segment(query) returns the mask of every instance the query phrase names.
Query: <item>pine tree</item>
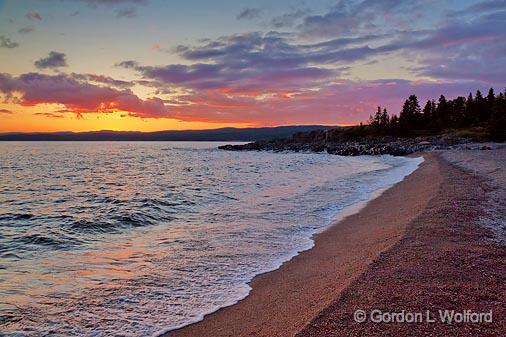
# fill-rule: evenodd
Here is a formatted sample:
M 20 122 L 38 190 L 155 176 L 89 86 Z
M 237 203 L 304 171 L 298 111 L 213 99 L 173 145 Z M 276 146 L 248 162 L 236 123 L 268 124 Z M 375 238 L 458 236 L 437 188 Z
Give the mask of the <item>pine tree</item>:
M 389 123 L 389 118 L 388 113 L 386 108 L 384 108 L 382 113 L 381 116 L 381 126 L 384 130 L 385 129 L 388 127 Z
M 436 110 L 436 115 L 434 121 L 435 129 L 439 131 L 447 127 L 447 117 L 449 113 L 449 105 L 444 95 L 441 95 L 438 102 Z
M 404 102 L 403 108 L 399 116 L 399 122 L 401 130 L 400 129 L 401 133 L 407 134 L 414 129 L 421 127 L 419 124 L 422 116 L 420 107 L 416 95 L 410 95 L 408 99 Z
M 469 93 L 468 97 L 466 101 L 465 118 L 464 116 L 465 121 L 465 125 L 469 125 L 475 122 L 476 121 L 475 110 L 475 104 L 472 93 Z
M 428 127 L 428 129 L 432 127 L 431 123 L 433 119 L 435 116 L 435 102 L 430 100 L 428 100 L 425 105 L 423 109 L 423 123 L 424 128 Z
M 475 110 L 476 118 L 478 122 L 483 122 L 486 120 L 486 116 L 487 104 L 480 91 L 478 89 L 475 95 Z
M 506 88 L 505 93 L 501 93 L 496 97 L 494 97 L 494 104 L 492 108 L 491 115 L 489 122 L 489 134 L 492 139 L 496 141 L 506 141 Z
M 494 107 L 495 96 L 493 88 L 490 88 L 486 99 L 486 110 L 482 113 L 484 113 L 484 117 L 486 120 L 490 119 L 490 118 L 492 114 L 492 110 Z

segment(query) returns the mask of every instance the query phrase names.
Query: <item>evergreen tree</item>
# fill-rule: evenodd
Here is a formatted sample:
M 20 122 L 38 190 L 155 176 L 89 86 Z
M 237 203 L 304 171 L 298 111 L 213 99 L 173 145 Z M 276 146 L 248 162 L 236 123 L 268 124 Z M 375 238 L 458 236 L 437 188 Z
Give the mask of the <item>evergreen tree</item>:
M 475 110 L 476 118 L 477 122 L 482 122 L 486 120 L 486 116 L 487 114 L 483 111 L 487 110 L 487 104 L 480 91 L 478 89 L 475 95 Z
M 448 115 L 449 109 L 449 105 L 444 95 L 441 95 L 438 102 L 436 110 L 436 113 L 433 121 L 434 127 L 437 131 L 439 131 L 443 129 L 448 126 L 447 125 L 446 120 Z
M 398 115 L 394 115 L 390 118 L 389 127 L 389 132 L 393 135 L 398 135 L 399 133 L 399 120 L 397 116 Z
M 494 104 L 492 108 L 491 117 L 489 123 L 489 133 L 491 138 L 496 141 L 506 141 L 506 88 L 505 93 L 501 93 L 496 97 L 494 97 Z
M 492 111 L 494 108 L 495 95 L 494 92 L 493 88 L 490 88 L 486 99 L 486 110 L 482 113 L 484 113 L 484 119 L 488 120 L 491 117 Z
M 460 127 L 464 126 L 465 122 L 465 118 L 466 100 L 464 97 L 460 96 L 455 99 L 451 101 L 451 113 L 449 117 L 450 128 L 451 127 Z
M 426 128 L 432 128 L 431 121 L 432 123 L 433 118 L 435 118 L 436 109 L 436 105 L 434 101 L 435 100 L 428 100 L 425 105 L 423 109 L 423 126 Z
M 472 93 L 469 93 L 468 97 L 466 101 L 466 106 L 464 120 L 465 118 L 465 125 L 469 125 L 476 121 L 475 110 L 475 105 Z
M 421 113 L 421 109 L 418 102 L 416 95 L 410 95 L 408 99 L 404 102 L 403 108 L 399 116 L 399 124 L 401 129 L 401 133 L 407 133 L 419 127 L 418 123 L 420 122 L 422 116 Z
M 388 113 L 386 108 L 384 108 L 382 113 L 381 116 L 381 121 L 380 119 L 381 126 L 384 130 L 385 129 L 388 127 L 389 123 L 389 118 Z
M 424 134 L 424 130 L 428 128 L 433 132 L 440 132 L 450 128 L 456 128 L 473 127 L 477 132 L 488 131 L 488 135 L 482 135 L 498 141 L 506 141 L 506 88 L 496 96 L 492 87 L 485 98 L 478 89 L 474 97 L 471 92 L 466 98 L 461 96 L 448 101 L 445 96 L 441 95 L 437 103 L 433 100 L 428 100 L 421 111 L 416 95 L 411 95 L 405 101 L 399 116 L 395 115 L 390 117 L 386 108 L 377 107 L 377 111 L 369 119 L 369 126 L 360 126 L 358 135 L 381 135 L 412 136 L 418 134 Z

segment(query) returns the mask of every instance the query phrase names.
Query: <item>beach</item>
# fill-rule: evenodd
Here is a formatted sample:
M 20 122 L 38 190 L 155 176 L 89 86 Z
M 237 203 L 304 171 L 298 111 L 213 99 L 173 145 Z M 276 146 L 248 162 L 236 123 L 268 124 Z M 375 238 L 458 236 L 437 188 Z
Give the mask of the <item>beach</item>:
M 502 242 L 502 232 L 493 229 L 503 222 L 504 206 L 501 202 L 505 184 L 504 176 L 505 148 L 488 151 L 473 150 L 461 151 L 437 151 L 424 154 L 425 161 L 416 171 L 371 201 L 360 211 L 336 223 L 314 237 L 315 247 L 296 256 L 276 270 L 255 277 L 251 283 L 252 290 L 248 296 L 236 304 L 219 310 L 207 316 L 200 322 L 170 332 L 164 336 L 270 336 L 382 336 L 386 335 L 407 336 L 443 335 L 462 336 L 500 336 L 506 334 L 504 304 L 506 300 L 506 250 Z M 385 312 L 430 312 L 435 314 L 440 310 L 493 312 L 493 322 L 450 324 L 444 322 L 397 324 L 382 322 L 355 322 L 353 315 L 359 309 L 367 313 L 377 310 Z

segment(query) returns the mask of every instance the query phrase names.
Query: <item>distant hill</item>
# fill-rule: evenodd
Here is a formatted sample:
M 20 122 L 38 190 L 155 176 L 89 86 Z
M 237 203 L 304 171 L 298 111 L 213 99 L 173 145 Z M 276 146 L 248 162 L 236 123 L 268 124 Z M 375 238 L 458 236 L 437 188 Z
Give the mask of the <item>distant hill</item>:
M 0 133 L 0 141 L 248 141 L 269 140 L 287 137 L 299 132 L 308 132 L 316 130 L 326 130 L 335 128 L 338 126 L 305 125 L 303 126 L 286 126 L 254 128 L 225 128 L 206 130 L 186 130 L 147 132 L 125 131 L 103 131 L 81 132 L 61 132 L 39 133 Z

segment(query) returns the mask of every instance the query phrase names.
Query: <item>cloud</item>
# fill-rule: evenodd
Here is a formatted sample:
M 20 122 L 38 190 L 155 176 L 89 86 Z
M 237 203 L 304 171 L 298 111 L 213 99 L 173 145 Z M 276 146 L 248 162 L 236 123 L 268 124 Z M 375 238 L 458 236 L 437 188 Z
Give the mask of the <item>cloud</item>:
M 68 1 L 80 2 L 85 3 L 92 7 L 105 6 L 110 6 L 131 5 L 143 5 L 147 3 L 149 1 L 145 0 L 65 0 Z
M 127 8 L 119 10 L 116 14 L 116 17 L 119 18 L 133 18 L 137 16 L 137 10 L 134 8 Z
M 344 80 L 313 90 L 305 90 L 294 92 L 277 92 L 265 97 L 224 95 L 221 90 L 208 90 L 192 93 L 180 98 L 181 104 L 171 107 L 173 117 L 180 120 L 189 121 L 235 123 L 248 123 L 254 125 L 311 124 L 317 123 L 340 124 L 351 124 L 367 120 L 368 116 L 373 113 L 378 105 L 386 106 L 391 113 L 399 114 L 403 101 L 411 94 L 417 94 L 421 102 L 431 98 L 437 99 L 442 93 L 450 98 L 477 89 L 484 90 L 488 88 L 482 83 L 474 82 L 441 83 L 430 81 L 409 81 L 397 79 L 385 79 L 372 81 L 354 81 Z
M 506 9 L 506 0 L 492 0 L 488 1 L 481 1 L 477 3 L 471 5 L 463 9 L 459 10 L 450 11 L 449 15 L 450 17 L 455 16 L 475 15 L 478 13 L 485 13 L 487 12 Z
M 372 0 L 346 1 L 342 0 L 337 2 L 337 4 L 324 14 L 305 16 L 303 22 L 298 28 L 302 36 L 315 38 L 328 37 L 339 35 L 351 35 L 367 33 L 379 33 L 386 32 L 397 26 L 397 28 L 401 27 L 406 28 L 413 24 L 413 18 L 418 16 L 427 7 L 427 3 L 421 0 Z
M 58 113 L 46 112 L 41 112 L 37 113 L 33 113 L 33 115 L 44 116 L 44 117 L 53 118 L 64 118 L 64 115 Z
M 261 16 L 263 10 L 259 8 L 246 8 L 243 10 L 236 16 L 237 20 L 251 20 L 257 18 Z
M 128 89 L 120 90 L 88 83 L 64 74 L 48 75 L 37 73 L 27 73 L 16 77 L 6 74 L 0 74 L 0 92 L 6 94 L 8 99 L 20 92 L 19 104 L 26 106 L 34 106 L 39 104 L 50 103 L 61 104 L 68 110 L 78 115 L 90 112 L 101 112 L 106 113 L 116 111 L 126 111 L 133 117 L 158 118 L 169 117 L 170 113 L 160 98 L 141 99 Z
M 32 12 L 28 12 L 25 16 L 29 19 L 33 21 L 38 20 L 38 21 L 42 21 L 42 17 L 39 13 L 35 11 L 30 11 Z
M 329 11 L 318 13 L 295 9 L 266 21 L 274 29 L 292 28 L 287 32 L 253 32 L 229 35 L 166 49 L 155 43 L 154 49 L 174 54 L 181 59 L 180 63 L 155 65 L 129 60 L 118 63 L 120 67 L 129 69 L 140 77 L 134 81 L 124 81 L 97 74 L 61 74 L 52 76 L 32 73 L 14 77 L 0 76 L 0 86 L 10 99 L 18 98 L 23 106 L 57 102 L 76 114 L 92 111 L 108 112 L 122 110 L 133 116 L 145 118 L 174 118 L 185 121 L 234 122 L 257 124 L 332 123 L 353 123 L 366 119 L 378 105 L 387 106 L 391 112 L 398 112 L 404 99 L 412 93 L 417 94 L 421 101 L 444 94 L 451 97 L 491 86 L 501 89 L 506 77 L 506 34 L 503 30 L 506 12 L 500 1 L 482 1 L 470 6 L 461 4 L 460 14 L 449 15 L 447 10 L 438 11 L 441 2 L 413 0 L 353 0 L 337 2 Z M 413 80 L 393 79 L 365 80 L 381 76 L 374 71 L 385 62 L 394 63 L 398 61 Z M 78 0 L 93 6 L 113 6 L 117 14 L 121 8 L 134 9 L 145 1 L 98 1 Z M 247 8 L 238 15 L 237 19 L 256 19 L 261 13 L 261 9 Z M 158 97 L 143 99 L 130 90 L 141 85 Z
M 54 69 L 67 66 L 66 57 L 67 56 L 63 53 L 55 52 L 56 51 L 51 51 L 47 57 L 43 58 L 40 59 L 34 62 L 34 65 L 39 69 Z
M 288 13 L 275 17 L 271 20 L 270 25 L 274 28 L 279 29 L 287 27 L 289 27 L 289 28 L 294 26 L 296 21 L 301 18 L 307 15 L 310 10 L 308 9 L 304 10 L 300 9 L 296 9 Z
M 14 113 L 10 110 L 6 109 L 0 109 L 0 113 L 3 114 L 12 114 Z
M 173 52 L 183 59 L 185 63 L 156 66 L 142 65 L 135 61 L 124 61 L 118 65 L 138 72 L 149 86 L 175 89 L 178 94 L 172 96 L 170 109 L 176 118 L 187 120 L 254 123 L 260 121 L 276 124 L 289 123 L 350 123 L 366 119 L 378 104 L 385 105 L 397 112 L 404 98 L 413 93 L 419 94 L 421 98 L 437 98 L 442 92 L 451 96 L 493 86 L 500 88 L 504 85 L 506 56 L 506 36 L 501 27 L 505 17 L 500 11 L 480 16 L 464 22 L 449 20 L 430 28 L 406 30 L 395 29 L 371 34 L 362 33 L 344 37 L 302 43 L 297 33 L 280 33 L 276 32 L 239 34 L 204 40 L 196 45 L 181 45 L 174 48 Z M 400 60 L 405 59 L 413 60 L 413 66 L 407 69 L 416 77 L 425 79 L 420 81 L 408 81 L 399 79 L 371 81 L 363 80 L 350 81 L 343 78 L 355 63 L 370 64 L 378 57 L 383 57 L 390 54 Z
M 121 88 L 127 88 L 134 87 L 135 83 L 127 81 L 118 80 L 108 76 L 92 74 L 81 74 L 73 73 L 69 75 L 69 76 L 79 81 L 93 82 L 107 85 L 112 87 Z
M 6 37 L 2 35 L 0 35 L 0 48 L 7 48 L 11 49 L 14 48 L 19 47 L 19 44 L 17 42 L 13 42 L 11 39 Z
M 32 27 L 22 27 L 24 28 L 20 28 L 18 31 L 19 34 L 28 34 L 34 31 L 35 29 Z
M 494 85 L 503 85 L 506 77 L 506 70 L 504 66 L 506 62 L 506 31 L 502 28 L 506 19 L 506 11 L 497 11 L 497 12 L 485 14 L 463 22 L 459 20 L 451 21 L 438 28 L 417 33 L 411 33 L 406 36 L 400 35 L 397 40 L 391 42 L 390 46 L 402 51 L 405 57 L 418 58 L 418 65 L 410 69 L 418 76 L 423 76 L 435 79 L 450 80 L 482 81 Z
M 336 78 L 353 62 L 388 51 L 388 47 L 370 48 L 364 42 L 381 39 L 381 36 L 374 35 L 357 38 L 341 38 L 313 44 L 301 44 L 294 42 L 290 34 L 268 33 L 252 33 L 227 36 L 195 46 L 179 46 L 175 48 L 175 53 L 192 64 L 171 64 L 164 66 L 143 66 L 134 61 L 125 61 L 117 64 L 122 67 L 135 70 L 141 74 L 143 78 L 191 90 L 201 90 L 225 88 L 230 93 L 242 93 L 255 92 L 259 94 L 280 90 L 304 89 L 313 87 Z

